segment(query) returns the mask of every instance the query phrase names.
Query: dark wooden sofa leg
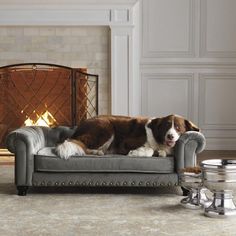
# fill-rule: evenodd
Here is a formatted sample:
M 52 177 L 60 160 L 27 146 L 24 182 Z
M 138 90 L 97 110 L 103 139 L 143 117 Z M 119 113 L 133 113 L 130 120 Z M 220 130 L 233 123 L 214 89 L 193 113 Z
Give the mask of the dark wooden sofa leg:
M 30 187 L 26 186 L 17 186 L 18 194 L 20 196 L 26 196 L 27 194 L 28 188 Z
M 181 188 L 183 192 L 183 196 L 188 196 L 189 194 L 189 190 L 185 189 L 187 188 L 182 187 Z

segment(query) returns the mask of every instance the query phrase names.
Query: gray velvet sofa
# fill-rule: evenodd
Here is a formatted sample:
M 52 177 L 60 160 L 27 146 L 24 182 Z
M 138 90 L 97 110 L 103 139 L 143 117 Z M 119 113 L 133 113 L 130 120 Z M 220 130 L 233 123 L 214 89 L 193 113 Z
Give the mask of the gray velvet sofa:
M 92 156 L 72 157 L 67 160 L 61 159 L 54 154 L 56 144 L 64 140 L 72 135 L 75 129 L 63 126 L 53 128 L 43 127 L 35 127 L 23 127 L 9 133 L 6 140 L 7 147 L 9 151 L 15 154 L 15 183 L 17 187 L 19 195 L 26 195 L 27 191 L 29 187 L 46 186 L 103 186 L 120 186 L 145 187 L 174 186 L 179 185 L 178 172 L 183 168 L 196 165 L 196 154 L 202 151 L 205 146 L 205 138 L 201 133 L 192 131 L 188 132 L 181 136 L 175 147 L 174 155 L 165 158 L 161 157 L 133 157 L 118 155 Z

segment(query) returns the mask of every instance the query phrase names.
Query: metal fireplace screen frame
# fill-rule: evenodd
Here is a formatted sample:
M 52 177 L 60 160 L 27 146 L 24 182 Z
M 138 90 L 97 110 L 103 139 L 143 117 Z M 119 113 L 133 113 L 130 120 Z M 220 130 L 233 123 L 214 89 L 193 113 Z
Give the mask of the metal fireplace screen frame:
M 60 125 L 73 126 L 77 125 L 83 120 L 98 114 L 98 75 L 88 74 L 85 69 L 73 68 L 55 64 L 37 63 L 26 63 L 22 64 L 17 64 L 0 67 L 0 148 L 4 148 L 4 143 L 6 135 L 11 131 L 24 125 L 24 122 L 28 119 L 36 121 L 40 118 L 49 120 L 51 126 Z

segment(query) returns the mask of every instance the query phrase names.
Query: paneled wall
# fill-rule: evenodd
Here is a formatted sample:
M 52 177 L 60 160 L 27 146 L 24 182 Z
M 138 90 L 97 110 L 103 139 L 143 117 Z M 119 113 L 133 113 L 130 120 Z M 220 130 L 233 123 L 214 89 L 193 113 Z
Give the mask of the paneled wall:
M 143 115 L 154 116 L 162 116 L 171 113 L 176 113 L 184 116 L 190 119 L 200 126 L 207 139 L 207 149 L 236 149 L 236 13 L 236 0 L 142 0 L 142 14 L 141 24 L 142 28 L 141 51 L 141 100 L 142 98 L 141 110 Z

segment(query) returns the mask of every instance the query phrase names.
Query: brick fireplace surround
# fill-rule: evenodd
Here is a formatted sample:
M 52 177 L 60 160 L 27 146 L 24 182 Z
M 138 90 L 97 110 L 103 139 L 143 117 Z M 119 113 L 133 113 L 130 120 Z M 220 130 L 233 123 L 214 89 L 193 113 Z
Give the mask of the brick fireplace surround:
M 84 27 L 88 26 L 93 27 L 110 27 L 109 35 L 110 43 L 110 66 L 111 70 L 110 77 L 111 90 L 110 98 L 111 114 L 136 115 L 140 114 L 140 92 L 139 69 L 139 1 L 137 0 L 49 0 L 34 1 L 26 0 L 19 1 L 15 0 L 1 0 L 0 17 L 0 27 L 53 27 Z

